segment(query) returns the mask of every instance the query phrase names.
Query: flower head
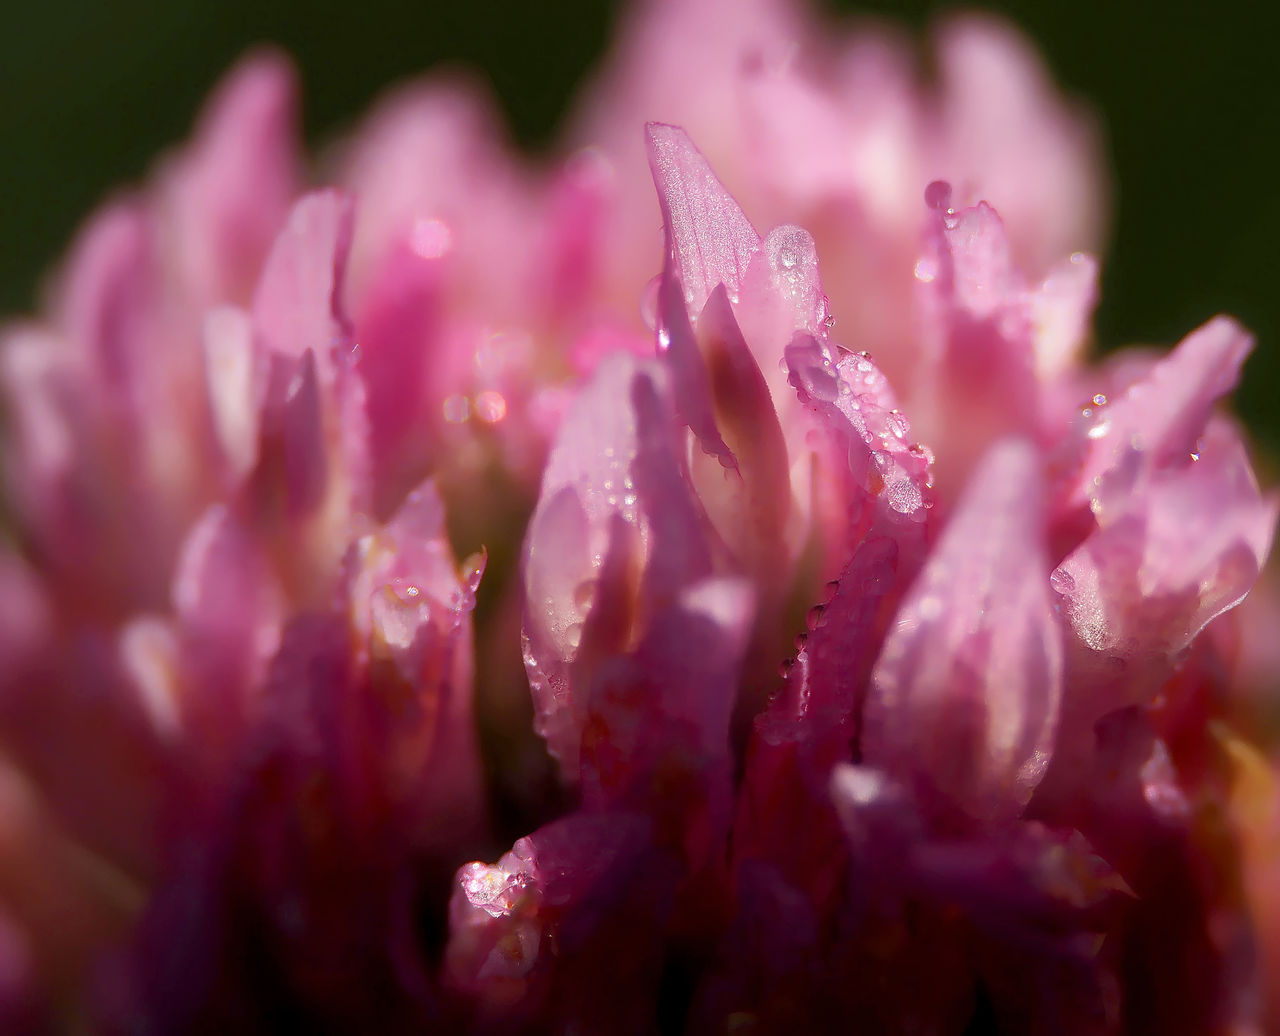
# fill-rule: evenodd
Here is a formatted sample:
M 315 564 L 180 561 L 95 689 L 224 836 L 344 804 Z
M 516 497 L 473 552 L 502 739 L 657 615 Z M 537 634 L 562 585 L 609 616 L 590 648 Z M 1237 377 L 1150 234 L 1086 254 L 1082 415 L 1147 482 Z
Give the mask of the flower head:
M 1220 412 L 1253 341 L 1219 316 L 1162 356 L 1134 351 L 1088 366 L 1081 355 L 1095 299 L 1102 198 L 1091 122 L 1055 97 L 1023 42 L 987 19 L 949 21 L 938 33 L 938 82 L 921 86 L 900 43 L 886 33 L 825 33 L 789 5 L 642 3 L 568 133 L 570 157 L 536 171 L 510 152 L 475 93 L 451 80 L 412 86 L 390 98 L 337 150 L 330 188 L 306 189 L 292 135 L 292 79 L 278 56 L 251 56 L 217 93 L 192 142 L 140 193 L 107 206 L 74 247 L 43 320 L 11 327 L 0 359 L 9 423 L 4 452 L 16 545 L 0 557 L 0 796 L 9 801 L 0 871 L 0 1016 L 25 1026 L 89 1016 L 107 1029 L 335 1027 L 345 1029 L 826 1031 L 836 1026 L 956 1033 L 986 1021 L 1014 1031 L 1223 1031 L 1260 1025 L 1280 914 L 1268 888 L 1277 798 L 1273 771 L 1244 721 L 1234 659 L 1265 656 L 1233 615 L 1268 558 L 1279 504 L 1259 491 L 1239 428 Z

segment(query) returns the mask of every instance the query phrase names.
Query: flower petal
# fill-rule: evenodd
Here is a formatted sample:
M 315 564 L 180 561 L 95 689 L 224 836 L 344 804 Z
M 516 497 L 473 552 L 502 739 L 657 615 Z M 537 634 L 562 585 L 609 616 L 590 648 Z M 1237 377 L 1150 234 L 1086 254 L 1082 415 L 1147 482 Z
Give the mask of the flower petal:
M 909 783 L 919 783 L 983 820 L 1012 819 L 1028 801 L 1046 766 L 1052 746 L 1062 688 L 1062 636 L 1050 600 L 1038 460 L 1029 445 L 1013 441 L 996 447 L 980 465 L 921 575 L 902 606 L 876 665 L 863 717 L 862 755 L 865 762 Z

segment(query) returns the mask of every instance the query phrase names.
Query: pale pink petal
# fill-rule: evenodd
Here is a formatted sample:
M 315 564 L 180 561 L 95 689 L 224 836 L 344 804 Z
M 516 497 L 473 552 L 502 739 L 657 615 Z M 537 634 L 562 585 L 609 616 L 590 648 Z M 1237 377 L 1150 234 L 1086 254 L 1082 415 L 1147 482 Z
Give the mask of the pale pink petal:
M 144 405 L 142 365 L 154 359 L 142 353 L 152 327 L 156 272 L 151 230 L 141 206 L 134 202 L 117 202 L 99 213 L 81 234 L 61 279 L 58 292 L 61 328 L 87 361 L 87 368 L 103 395 L 102 405 L 130 417 L 130 407 Z
M 760 246 L 760 237 L 687 135 L 681 128 L 651 122 L 647 128 L 648 154 L 667 235 L 669 257 L 684 292 L 685 301 L 691 314 L 700 313 L 715 286 L 724 284 L 731 300 L 736 300 L 748 267 Z
M 346 342 L 350 332 L 341 314 L 342 280 L 351 238 L 354 200 L 338 191 L 319 191 L 302 198 L 291 210 L 287 224 L 274 243 L 255 292 L 252 311 L 254 329 L 268 352 L 299 361 L 308 350 L 315 354 L 320 384 L 329 386 L 334 379 L 332 354 Z
M 1198 459 L 1155 476 L 1109 515 L 1107 524 L 1088 537 L 1054 572 L 1053 585 L 1063 600 L 1063 613 L 1079 643 L 1079 662 L 1092 675 L 1080 682 L 1092 688 L 1093 708 L 1132 703 L 1150 694 L 1171 663 L 1210 620 L 1240 602 L 1255 582 L 1270 550 L 1280 501 L 1261 496 L 1239 435 L 1226 423 L 1213 422 L 1199 440 Z
M 1095 121 L 1082 107 L 1063 103 L 1028 43 L 1011 27 L 985 14 L 945 20 L 936 37 L 940 82 L 935 140 L 940 141 L 927 174 L 954 182 L 966 201 L 988 200 L 1009 220 L 1018 261 L 1031 275 L 1040 276 L 1055 262 L 1075 251 L 1095 251 L 1101 244 L 1108 209 L 1099 133 Z
M 980 819 L 1010 819 L 1025 805 L 1048 763 L 1063 685 L 1061 633 L 1050 600 L 1038 460 L 1027 444 L 1009 443 L 996 447 L 979 467 L 921 575 L 900 610 L 876 666 L 864 712 L 861 746 L 864 761 L 908 782 L 920 782 Z
M 165 170 L 161 184 L 162 215 L 177 269 L 184 275 L 194 308 L 225 302 L 247 303 L 264 259 L 301 185 L 295 74 L 288 60 L 277 52 L 263 51 L 250 55 L 228 74 L 205 106 L 190 146 Z
M 236 485 L 248 475 L 258 459 L 261 409 L 265 401 L 267 382 L 267 357 L 255 342 L 251 320 L 246 312 L 231 306 L 224 306 L 210 310 L 205 319 L 202 340 L 204 354 L 206 386 L 216 437 L 229 471 L 232 485 Z
M 243 518 L 223 505 L 213 505 L 195 525 L 181 547 L 171 590 L 179 655 L 176 660 L 177 720 L 184 737 L 191 739 L 189 751 L 216 774 L 228 765 L 256 714 L 258 687 L 279 644 L 284 617 L 282 593 L 251 528 L 247 528 Z
M 1038 289 L 1031 297 L 1036 373 L 1041 382 L 1050 381 L 1064 374 L 1079 360 L 1082 349 L 1090 333 L 1090 326 L 1098 294 L 1099 265 L 1097 259 L 1085 253 L 1076 252 L 1051 268 Z
M 1084 439 L 1084 460 L 1073 479 L 1069 502 L 1088 503 L 1101 525 L 1107 525 L 1114 515 L 1124 513 L 1127 499 L 1155 470 L 1188 464 L 1215 404 L 1236 385 L 1244 361 L 1253 346 L 1253 338 L 1231 318 L 1217 317 L 1183 339 L 1171 354 L 1152 365 L 1141 378 L 1129 384 L 1118 398 L 1098 395 L 1084 409 L 1076 433 Z
M 540 501 L 532 519 L 525 549 L 525 660 L 534 692 L 538 728 L 571 780 L 576 771 L 577 745 L 581 722 L 581 688 L 571 687 L 570 668 L 578 653 L 595 597 L 620 598 L 629 626 L 659 612 L 686 584 L 709 573 L 710 564 L 701 521 L 679 469 L 674 424 L 661 367 L 618 353 L 604 361 L 567 412 L 544 473 Z M 603 578 L 616 570 L 620 585 L 605 584 Z

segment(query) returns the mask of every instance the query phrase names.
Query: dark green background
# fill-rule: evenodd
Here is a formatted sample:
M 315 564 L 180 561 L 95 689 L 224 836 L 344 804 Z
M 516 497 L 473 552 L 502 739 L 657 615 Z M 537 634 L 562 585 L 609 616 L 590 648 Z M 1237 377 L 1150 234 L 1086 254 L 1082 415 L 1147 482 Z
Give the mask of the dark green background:
M 0 117 L 0 312 L 30 309 L 39 276 L 58 255 L 80 220 L 112 185 L 142 176 L 157 151 L 181 138 L 207 89 L 249 43 L 271 39 L 291 51 L 303 71 L 307 136 L 317 142 L 359 113 L 384 84 L 443 60 L 479 66 L 490 76 L 519 138 L 533 146 L 549 138 L 568 95 L 604 45 L 615 5 L 585 0 L 543 3 L 479 0 L 461 4 L 337 3 L 152 0 L 5 3 L 0 20 Z M 1218 310 L 1234 312 L 1260 339 L 1237 402 L 1257 434 L 1280 447 L 1280 415 L 1275 404 L 1280 344 L 1280 313 L 1274 289 L 1280 233 L 1280 199 L 1273 155 L 1280 114 L 1273 27 L 1259 23 L 1256 0 L 1163 6 L 1155 16 L 1135 2 L 1053 4 L 1026 1 L 988 5 L 1009 15 L 1042 47 L 1059 81 L 1103 112 L 1118 184 L 1115 220 L 1097 332 L 1104 346 L 1139 340 L 1170 343 Z M 878 2 L 837 6 L 894 15 L 920 27 L 941 4 Z

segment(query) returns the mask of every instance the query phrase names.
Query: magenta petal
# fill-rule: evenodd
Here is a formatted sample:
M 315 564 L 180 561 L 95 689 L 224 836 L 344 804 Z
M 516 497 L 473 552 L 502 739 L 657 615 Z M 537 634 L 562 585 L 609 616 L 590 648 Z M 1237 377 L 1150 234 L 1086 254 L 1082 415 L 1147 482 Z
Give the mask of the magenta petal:
M 254 716 L 255 692 L 278 645 L 283 618 L 280 591 L 253 536 L 236 515 L 222 505 L 214 505 L 192 528 L 179 553 L 172 589 L 183 678 L 180 721 L 183 732 L 191 738 L 191 750 L 207 765 L 227 765 Z
M 687 135 L 681 128 L 652 122 L 647 126 L 648 156 L 667 232 L 669 256 L 684 291 L 684 298 L 691 314 L 699 314 L 714 287 L 724 284 L 732 300 L 737 297 L 750 262 L 760 247 L 759 235 Z
M 1017 442 L 999 445 L 983 460 L 923 571 L 900 610 L 876 666 L 863 717 L 862 754 L 866 763 L 908 782 L 922 782 L 978 818 L 1009 819 L 1022 810 L 1043 773 L 1052 747 L 1062 686 L 1062 638 L 1050 599 L 1038 459 L 1030 447 Z
M 600 814 L 576 813 L 545 826 L 519 841 L 494 865 L 472 862 L 459 869 L 449 908 L 449 940 L 445 950 L 443 974 L 445 987 L 468 1003 L 476 1016 L 470 1030 L 606 1032 L 653 1029 L 653 1001 L 660 968 L 662 932 L 670 905 L 672 872 L 652 852 L 650 823 L 638 815 L 612 812 Z M 616 952 L 625 945 L 628 967 L 618 970 Z
M 746 581 L 714 578 L 694 584 L 656 618 L 633 653 L 602 665 L 589 687 L 583 743 L 582 785 L 585 808 L 625 807 L 666 819 L 664 833 L 683 840 L 686 860 L 695 868 L 706 864 L 726 833 L 730 809 L 731 762 L 729 752 L 729 726 L 744 652 L 754 615 L 754 594 Z

